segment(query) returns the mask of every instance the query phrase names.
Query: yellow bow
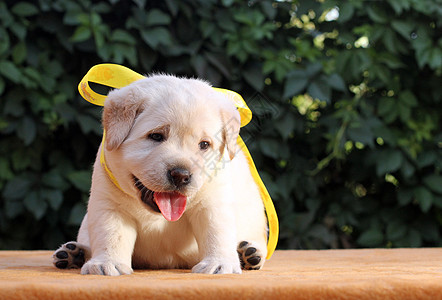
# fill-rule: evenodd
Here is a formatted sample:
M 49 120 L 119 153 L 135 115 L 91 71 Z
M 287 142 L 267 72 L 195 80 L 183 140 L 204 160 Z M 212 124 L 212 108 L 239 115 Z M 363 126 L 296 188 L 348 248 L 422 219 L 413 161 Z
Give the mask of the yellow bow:
M 138 80 L 146 77 L 126 67 L 115 64 L 100 64 L 92 67 L 78 85 L 78 89 L 82 97 L 88 101 L 96 105 L 103 106 L 107 95 L 98 94 L 89 87 L 89 82 L 95 83 L 117 89 L 124 87 Z M 260 194 L 265 207 L 268 220 L 269 234 L 267 248 L 267 255 L 266 259 L 270 258 L 276 248 L 279 232 L 279 225 L 276 211 L 270 196 L 257 171 L 252 158 L 242 138 L 238 135 L 237 142 L 242 150 L 246 158 L 252 175 L 259 188 Z M 243 99 L 239 94 L 233 91 L 219 88 L 213 88 L 217 91 L 225 94 L 229 99 L 233 101 L 240 114 L 241 120 L 241 127 L 247 125 L 250 121 L 252 117 L 252 113 Z M 106 166 L 103 149 L 100 154 L 100 161 L 114 184 L 121 190 L 121 188 L 111 170 Z M 104 132 L 102 148 L 104 147 L 105 134 Z

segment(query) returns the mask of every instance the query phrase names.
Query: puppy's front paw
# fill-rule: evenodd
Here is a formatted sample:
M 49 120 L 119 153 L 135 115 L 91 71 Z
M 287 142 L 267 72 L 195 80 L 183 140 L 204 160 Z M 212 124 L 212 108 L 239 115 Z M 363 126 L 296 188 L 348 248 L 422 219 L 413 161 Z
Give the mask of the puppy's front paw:
M 216 274 L 241 274 L 241 269 L 240 264 L 238 259 L 228 259 L 209 257 L 204 259 L 199 263 L 192 268 L 193 273 Z
M 133 273 L 132 268 L 122 263 L 115 261 L 107 259 L 93 258 L 84 265 L 81 270 L 81 274 L 86 275 L 90 274 L 93 275 L 101 275 L 114 276 L 125 275 Z
M 85 262 L 90 256 L 90 251 L 89 247 L 85 246 L 74 241 L 63 244 L 63 245 L 53 253 L 53 263 L 57 268 L 62 269 L 81 268 Z
M 246 270 L 258 270 L 262 268 L 264 264 L 265 260 L 263 254 L 259 248 L 255 243 L 246 241 L 241 241 L 243 242 L 239 243 L 237 251 L 241 262 L 241 267 Z

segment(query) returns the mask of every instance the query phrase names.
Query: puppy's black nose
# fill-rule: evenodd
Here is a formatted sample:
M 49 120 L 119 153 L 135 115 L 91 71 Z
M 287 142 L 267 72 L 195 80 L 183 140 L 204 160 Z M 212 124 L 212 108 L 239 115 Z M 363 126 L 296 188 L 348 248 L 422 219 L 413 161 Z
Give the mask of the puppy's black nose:
M 171 183 L 178 188 L 179 188 L 186 185 L 190 183 L 191 179 L 191 175 L 189 171 L 185 169 L 181 168 L 174 168 L 168 171 L 168 178 Z

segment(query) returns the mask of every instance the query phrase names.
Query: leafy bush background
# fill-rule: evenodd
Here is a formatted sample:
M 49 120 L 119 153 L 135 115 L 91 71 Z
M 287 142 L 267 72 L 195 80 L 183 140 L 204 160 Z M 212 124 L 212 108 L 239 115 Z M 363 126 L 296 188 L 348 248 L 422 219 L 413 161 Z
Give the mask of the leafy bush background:
M 144 0 L 118 1 L 61 0 L 17 1 L 8 0 L 0 2 L 0 233 L 0 249 L 53 249 L 63 242 L 74 238 L 85 209 L 90 183 L 91 168 L 101 136 L 100 109 L 80 99 L 76 89 L 78 82 L 91 66 L 104 62 L 120 63 L 145 74 L 156 71 L 206 78 L 216 86 L 232 89 L 242 94 L 255 111 L 255 120 L 243 133 L 277 208 L 281 224 L 280 248 L 414 247 L 441 246 L 442 202 L 442 105 L 442 6 L 439 0 L 337 1 L 244 1 L 240 0 L 148 1 Z

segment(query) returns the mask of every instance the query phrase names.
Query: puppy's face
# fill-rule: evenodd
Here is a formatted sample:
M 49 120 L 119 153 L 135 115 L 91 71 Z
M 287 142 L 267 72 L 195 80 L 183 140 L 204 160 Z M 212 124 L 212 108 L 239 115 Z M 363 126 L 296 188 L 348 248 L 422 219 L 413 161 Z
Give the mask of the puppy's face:
M 233 158 L 240 124 L 239 115 L 231 101 L 202 81 L 178 78 L 170 76 L 155 76 L 138 81 L 123 89 L 111 92 L 106 100 L 103 121 L 104 126 L 107 133 L 106 144 L 107 151 L 114 152 L 118 158 L 118 178 L 126 183 L 123 188 L 131 189 L 150 209 L 161 213 L 168 221 L 176 221 L 182 216 L 187 204 L 203 185 L 215 175 L 217 164 L 225 157 Z

